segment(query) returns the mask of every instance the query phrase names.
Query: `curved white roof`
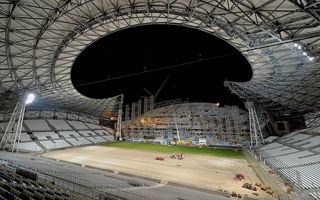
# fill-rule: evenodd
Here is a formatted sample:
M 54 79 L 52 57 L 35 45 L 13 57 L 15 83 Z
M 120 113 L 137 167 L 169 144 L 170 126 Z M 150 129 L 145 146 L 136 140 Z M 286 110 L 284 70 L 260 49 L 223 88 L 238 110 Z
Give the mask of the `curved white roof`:
M 245 99 L 266 105 L 270 109 L 288 109 L 292 111 L 305 112 L 313 109 L 319 104 L 320 96 L 320 67 L 319 62 L 320 46 L 320 2 L 315 0 L 305 0 L 301 1 L 291 0 L 173 0 L 60 0 L 0 0 L 0 95 L 3 99 L 27 91 L 36 92 L 42 104 L 90 113 L 101 113 L 106 109 L 111 109 L 115 106 L 117 97 L 101 100 L 91 99 L 80 94 L 75 90 L 71 82 L 70 73 L 72 65 L 78 54 L 92 42 L 110 33 L 121 29 L 144 24 L 176 24 L 196 28 L 213 34 L 227 41 L 243 53 L 251 64 L 253 69 L 253 77 L 251 81 L 244 83 L 236 83 L 226 82 L 232 91 Z M 1 99 L 0 108 L 4 106 L 5 101 Z

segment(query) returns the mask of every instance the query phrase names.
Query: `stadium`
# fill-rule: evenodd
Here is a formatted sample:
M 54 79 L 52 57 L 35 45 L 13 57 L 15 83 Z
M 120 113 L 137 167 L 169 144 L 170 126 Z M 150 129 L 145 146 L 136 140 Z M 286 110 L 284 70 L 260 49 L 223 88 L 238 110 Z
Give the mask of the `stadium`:
M 254 199 L 273 199 L 316 200 L 320 198 L 320 1 L 313 0 L 143 0 L 0 0 L 0 7 L 0 181 L 0 199 L 157 199 L 161 200 Z

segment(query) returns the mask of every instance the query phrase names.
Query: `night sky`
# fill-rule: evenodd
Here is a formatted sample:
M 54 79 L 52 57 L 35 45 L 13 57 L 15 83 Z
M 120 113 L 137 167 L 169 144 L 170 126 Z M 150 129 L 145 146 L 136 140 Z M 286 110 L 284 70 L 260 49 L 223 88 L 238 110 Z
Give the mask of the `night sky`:
M 180 26 L 158 25 L 146 25 L 119 31 L 111 34 L 93 43 L 80 54 L 76 60 L 72 69 L 71 74 L 72 81 L 77 90 L 84 95 L 94 98 L 108 98 L 123 93 L 125 98 L 125 104 L 137 101 L 140 97 L 149 95 L 144 89 L 155 95 L 163 82 L 165 82 L 164 86 L 157 96 L 157 102 L 167 100 L 178 98 L 195 102 L 220 102 L 221 105 L 238 105 L 243 106 L 240 99 L 235 95 L 231 94 L 229 90 L 223 86 L 224 80 L 243 81 L 249 81 L 252 75 L 251 67 L 244 57 L 234 48 L 224 41 L 210 34 L 197 30 Z

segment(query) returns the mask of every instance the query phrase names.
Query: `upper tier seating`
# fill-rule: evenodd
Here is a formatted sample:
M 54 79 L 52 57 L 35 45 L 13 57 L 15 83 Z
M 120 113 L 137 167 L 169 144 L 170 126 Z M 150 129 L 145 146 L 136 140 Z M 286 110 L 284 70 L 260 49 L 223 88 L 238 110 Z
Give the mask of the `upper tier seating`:
M 104 129 L 100 126 L 95 124 L 86 123 L 84 124 L 90 128 L 90 129 L 95 130 Z
M 49 124 L 50 124 L 57 130 L 72 130 L 72 128 L 67 124 L 65 120 L 49 120 L 51 119 L 48 120 Z
M 52 130 L 49 126 L 47 122 L 44 120 L 24 120 L 25 125 L 31 130 L 34 131 L 52 131 Z
M 87 130 L 90 128 L 86 126 L 83 122 L 77 121 L 69 121 L 67 122 L 77 130 Z

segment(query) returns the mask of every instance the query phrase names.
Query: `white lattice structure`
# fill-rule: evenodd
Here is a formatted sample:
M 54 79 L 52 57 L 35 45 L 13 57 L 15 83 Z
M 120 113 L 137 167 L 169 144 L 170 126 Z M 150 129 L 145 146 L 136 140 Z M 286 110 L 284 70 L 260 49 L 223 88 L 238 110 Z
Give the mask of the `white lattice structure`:
M 264 140 L 260 125 L 257 113 L 253 103 L 251 102 L 245 102 L 247 110 L 248 108 L 249 116 L 250 134 L 250 146 L 251 148 L 256 147 L 258 147 L 264 143 Z
M 117 97 L 101 100 L 87 98 L 80 94 L 73 86 L 70 79 L 70 70 L 78 54 L 92 42 L 116 31 L 140 25 L 153 24 L 165 24 L 186 26 L 207 32 L 228 42 L 240 51 L 251 64 L 253 71 L 253 78 L 248 82 L 243 83 L 225 82 L 232 91 L 248 101 L 259 102 L 269 110 L 280 115 L 285 111 L 291 113 L 309 112 L 319 105 L 319 80 L 320 72 L 319 61 L 320 29 L 319 2 L 311 0 L 298 1 L 294 0 L 249 0 L 245 1 L 231 0 L 213 0 L 201 1 L 187 0 L 169 1 L 165 0 L 153 1 L 138 0 L 134 1 L 122 0 L 101 1 L 95 0 L 74 1 L 25 0 L 2 1 L 0 5 L 0 26 L 1 30 L 0 41 L 0 102 L 1 114 L 7 110 L 11 112 L 19 97 L 26 90 L 35 92 L 38 99 L 37 105 L 83 113 L 102 117 L 104 113 L 110 113 L 117 105 Z
M 194 141 L 200 138 L 206 138 L 209 144 L 215 145 L 236 146 L 249 146 L 250 136 L 248 129 L 248 117 L 247 113 L 235 107 L 219 107 L 215 104 L 209 103 L 185 103 L 161 107 L 145 113 L 139 118 L 134 120 L 125 122 L 123 130 L 126 139 L 133 139 L 144 138 L 154 140 L 167 140 L 172 141 L 174 138 L 177 139 Z

